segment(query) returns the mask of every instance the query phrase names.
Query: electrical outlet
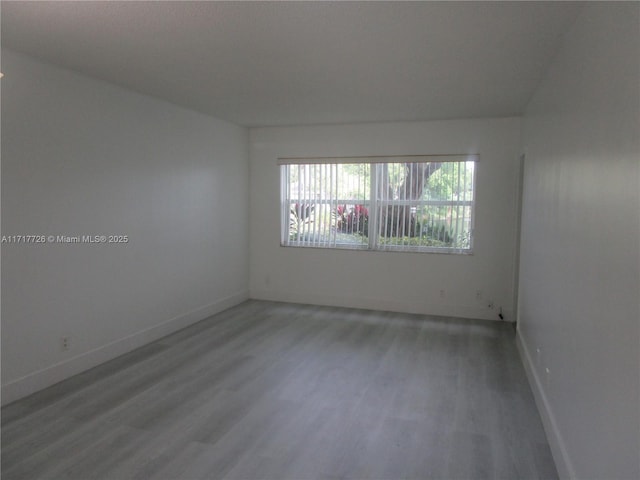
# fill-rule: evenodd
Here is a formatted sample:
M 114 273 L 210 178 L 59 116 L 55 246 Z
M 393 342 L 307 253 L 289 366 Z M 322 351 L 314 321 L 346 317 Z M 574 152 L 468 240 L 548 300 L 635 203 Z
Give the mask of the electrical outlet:
M 65 336 L 66 337 L 61 337 L 61 349 L 64 351 L 68 351 L 70 348 L 70 338 Z
M 441 289 L 439 293 L 440 298 L 445 298 L 446 294 L 445 290 L 443 289 Z

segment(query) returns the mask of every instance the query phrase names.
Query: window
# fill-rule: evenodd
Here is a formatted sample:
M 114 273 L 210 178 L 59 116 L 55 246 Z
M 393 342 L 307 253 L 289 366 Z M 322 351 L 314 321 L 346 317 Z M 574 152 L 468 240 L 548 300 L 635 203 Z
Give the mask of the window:
M 281 179 L 281 245 L 286 246 L 375 250 L 462 253 L 472 253 L 475 173 L 477 155 L 446 155 L 442 156 L 430 156 L 305 159 L 280 159 Z

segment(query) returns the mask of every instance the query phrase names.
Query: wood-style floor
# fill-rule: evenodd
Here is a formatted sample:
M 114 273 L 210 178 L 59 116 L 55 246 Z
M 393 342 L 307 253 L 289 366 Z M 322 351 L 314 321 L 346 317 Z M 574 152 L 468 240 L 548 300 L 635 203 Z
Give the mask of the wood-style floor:
M 557 478 L 557 474 L 529 386 L 515 346 L 513 327 L 503 323 L 439 318 L 392 313 L 250 301 L 10 405 L 2 409 L 2 479 L 273 479 L 408 479 Z

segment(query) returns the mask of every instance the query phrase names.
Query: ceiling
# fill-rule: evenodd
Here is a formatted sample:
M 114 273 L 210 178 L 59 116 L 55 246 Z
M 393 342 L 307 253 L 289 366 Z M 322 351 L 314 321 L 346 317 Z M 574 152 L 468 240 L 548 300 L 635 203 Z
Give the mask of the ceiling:
M 104 2 L 1 2 L 2 45 L 58 65 L 242 125 L 259 126 L 397 121 L 521 115 L 566 32 L 580 11 L 580 3 L 554 2 L 147 2 L 110 1 Z

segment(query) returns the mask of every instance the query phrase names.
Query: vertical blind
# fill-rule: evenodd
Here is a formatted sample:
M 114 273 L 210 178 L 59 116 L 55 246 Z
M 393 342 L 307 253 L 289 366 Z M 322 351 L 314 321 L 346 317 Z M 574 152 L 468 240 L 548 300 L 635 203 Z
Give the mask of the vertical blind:
M 470 253 L 472 248 L 474 193 L 477 155 L 447 155 L 445 156 L 375 157 L 280 159 L 281 179 L 281 244 L 287 246 L 383 250 L 428 251 L 458 253 Z

